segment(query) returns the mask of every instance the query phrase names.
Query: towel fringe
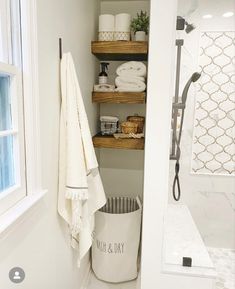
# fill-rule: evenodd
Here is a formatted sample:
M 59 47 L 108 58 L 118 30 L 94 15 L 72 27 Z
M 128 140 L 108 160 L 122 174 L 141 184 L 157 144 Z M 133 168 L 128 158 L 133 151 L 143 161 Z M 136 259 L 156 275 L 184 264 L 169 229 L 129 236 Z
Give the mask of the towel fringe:
M 68 189 L 68 187 L 65 193 L 66 200 L 67 199 L 69 199 L 73 201 L 78 201 L 87 200 L 88 198 L 88 189 Z
M 81 218 L 77 218 L 79 219 L 75 222 L 77 223 L 72 224 L 71 229 L 71 235 L 73 236 L 77 236 L 77 234 L 79 234 L 82 229 L 82 223 Z

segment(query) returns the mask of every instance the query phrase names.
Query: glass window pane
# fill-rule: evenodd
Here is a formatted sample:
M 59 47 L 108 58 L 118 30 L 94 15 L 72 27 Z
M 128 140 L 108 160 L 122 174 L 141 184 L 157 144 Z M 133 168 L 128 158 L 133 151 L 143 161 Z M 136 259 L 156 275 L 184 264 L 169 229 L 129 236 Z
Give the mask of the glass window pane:
M 12 128 L 12 121 L 11 106 L 10 87 L 10 81 L 11 81 L 9 76 L 1 76 L 0 74 L 0 131 L 4 130 L 8 130 Z
M 0 62 L 11 64 L 21 67 L 21 41 L 20 8 L 20 0 L 0 0 Z
M 9 6 L 9 0 L 0 0 L 0 61 L 6 63 L 11 63 L 11 41 L 10 28 L 11 30 L 9 19 L 10 21 L 10 17 L 9 11 L 10 13 Z
M 16 66 L 21 67 L 21 36 L 20 11 L 20 0 L 8 0 L 10 3 L 11 23 L 11 35 L 12 55 L 12 64 Z
M 14 136 L 6 136 L 4 137 L 0 137 L 0 192 L 1 192 L 14 185 L 15 185 L 14 161 L 13 146 Z

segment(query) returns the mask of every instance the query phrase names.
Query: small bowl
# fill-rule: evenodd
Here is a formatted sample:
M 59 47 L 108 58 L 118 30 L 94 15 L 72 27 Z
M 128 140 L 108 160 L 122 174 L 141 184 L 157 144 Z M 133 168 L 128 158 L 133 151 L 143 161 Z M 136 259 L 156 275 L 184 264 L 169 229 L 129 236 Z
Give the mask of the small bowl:
M 137 123 L 126 121 L 128 122 L 123 122 L 121 125 L 121 127 L 122 133 L 126 134 L 130 134 L 131 133 L 136 134 L 138 130 L 138 125 Z

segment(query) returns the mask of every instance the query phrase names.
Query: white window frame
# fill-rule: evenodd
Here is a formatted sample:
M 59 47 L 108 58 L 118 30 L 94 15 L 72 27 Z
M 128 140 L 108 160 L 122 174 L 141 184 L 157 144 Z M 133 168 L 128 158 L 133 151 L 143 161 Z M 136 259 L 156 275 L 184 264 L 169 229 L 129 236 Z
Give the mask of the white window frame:
M 0 217 L 0 235 L 8 232 L 16 224 L 20 221 L 27 211 L 31 208 L 45 195 L 46 191 L 42 189 L 41 174 L 40 138 L 39 100 L 38 66 L 38 53 L 37 30 L 37 17 L 36 0 L 21 0 L 21 16 L 22 42 L 23 86 L 24 119 L 25 147 L 26 154 L 25 159 L 27 190 L 26 196 L 14 206 L 2 215 Z

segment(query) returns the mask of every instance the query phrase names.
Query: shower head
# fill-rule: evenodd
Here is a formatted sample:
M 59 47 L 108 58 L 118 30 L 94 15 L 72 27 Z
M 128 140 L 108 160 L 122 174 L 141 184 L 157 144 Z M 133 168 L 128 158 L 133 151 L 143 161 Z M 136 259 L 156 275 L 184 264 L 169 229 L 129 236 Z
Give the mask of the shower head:
M 192 82 L 194 82 L 198 81 L 201 76 L 201 74 L 197 72 L 193 73 L 192 77 L 191 75 Z
M 189 23 L 185 21 L 186 28 L 185 29 L 186 33 L 189 33 L 193 31 L 196 27 L 195 28 L 194 24 L 189 24 Z
M 193 73 L 192 75 L 186 84 L 182 94 L 182 103 L 185 105 L 187 98 L 188 91 L 192 83 L 198 81 L 201 76 L 201 74 L 197 72 Z

